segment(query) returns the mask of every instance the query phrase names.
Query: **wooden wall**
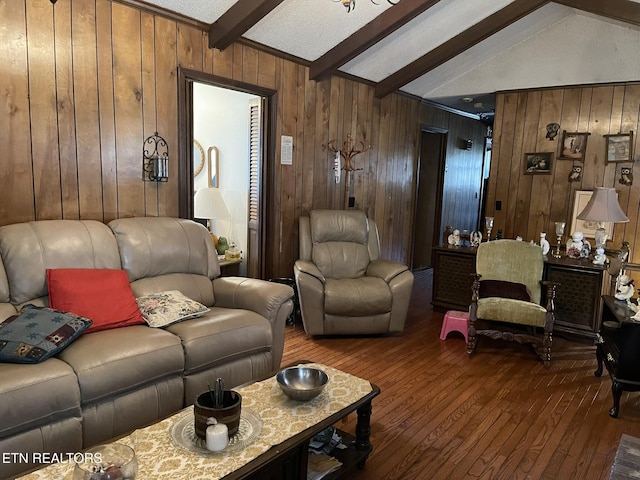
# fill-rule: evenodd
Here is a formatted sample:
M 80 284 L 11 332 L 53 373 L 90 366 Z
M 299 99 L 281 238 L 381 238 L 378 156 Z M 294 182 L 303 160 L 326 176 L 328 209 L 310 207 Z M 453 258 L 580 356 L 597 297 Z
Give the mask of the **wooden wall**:
M 498 94 L 495 120 L 490 182 L 486 215 L 495 215 L 494 231 L 503 228 L 507 239 L 520 235 L 526 240 L 539 240 L 539 232 L 555 232 L 554 221 L 566 221 L 568 231 L 575 190 L 589 190 L 601 186 L 616 188 L 621 206 L 629 218 L 629 223 L 615 224 L 613 239 L 608 243 L 607 248 L 619 248 L 623 240 L 629 241 L 632 249 L 631 260 L 637 263 L 640 259 L 640 250 L 633 248 L 638 232 L 640 216 L 640 171 L 637 161 L 640 157 L 638 135 L 640 104 L 640 84 L 625 84 L 575 88 L 563 88 L 510 92 Z M 557 158 L 562 140 L 562 129 L 571 132 L 589 132 L 584 162 L 568 160 L 555 160 L 549 175 L 525 175 L 523 165 L 525 152 L 553 152 Z M 606 134 L 627 133 L 634 131 L 634 163 L 605 163 Z M 619 184 L 620 170 L 623 166 L 633 166 L 635 181 L 631 187 Z M 559 135 L 552 141 L 546 138 L 546 125 L 553 122 L 561 124 Z M 582 181 L 569 183 L 568 178 L 574 164 L 582 166 Z M 495 200 L 502 200 L 502 211 L 495 211 Z M 550 244 L 555 245 L 555 233 L 547 234 Z
M 309 81 L 307 67 L 245 45 L 234 44 L 222 52 L 207 48 L 207 33 L 193 23 L 147 11 L 122 1 L 98 0 L 59 1 L 54 5 L 45 0 L 15 0 L 0 2 L 0 90 L 3 96 L 0 135 L 2 150 L 0 177 L 0 225 L 39 219 L 95 219 L 107 222 L 115 218 L 131 216 L 178 216 L 178 66 L 277 91 L 276 138 L 286 134 L 294 137 L 293 166 L 275 165 L 273 201 L 276 214 L 275 225 L 269 225 L 268 239 L 275 253 L 268 261 L 268 276 L 290 276 L 297 253 L 297 218 L 313 208 L 342 208 L 343 184 L 335 185 L 332 172 L 333 158 L 326 145 L 332 138 L 341 143 L 348 133 L 371 144 L 371 150 L 357 157 L 352 191 L 358 208 L 365 210 L 379 224 L 383 253 L 390 258 L 408 262 L 412 224 L 415 167 L 420 124 L 426 122 L 449 128 L 453 115 L 398 94 L 374 100 L 373 87 L 337 76 L 318 82 Z M 170 151 L 170 181 L 159 184 L 141 181 L 142 141 L 156 131 L 167 140 Z M 450 143 L 467 135 L 456 122 Z

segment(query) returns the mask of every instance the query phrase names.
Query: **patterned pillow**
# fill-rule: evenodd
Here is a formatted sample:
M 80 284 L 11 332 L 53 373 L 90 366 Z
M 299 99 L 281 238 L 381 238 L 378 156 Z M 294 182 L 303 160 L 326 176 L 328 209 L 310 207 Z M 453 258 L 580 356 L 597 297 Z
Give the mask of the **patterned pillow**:
M 154 327 L 163 327 L 179 321 L 198 317 L 209 311 L 208 307 L 187 297 L 177 290 L 171 290 L 147 295 L 137 298 L 136 300 L 144 318 L 149 326 Z
M 0 324 L 0 362 L 17 363 L 39 363 L 60 352 L 81 334 L 91 326 L 92 321 L 87 318 L 53 309 L 27 305 L 22 309 L 20 314 L 9 317 Z

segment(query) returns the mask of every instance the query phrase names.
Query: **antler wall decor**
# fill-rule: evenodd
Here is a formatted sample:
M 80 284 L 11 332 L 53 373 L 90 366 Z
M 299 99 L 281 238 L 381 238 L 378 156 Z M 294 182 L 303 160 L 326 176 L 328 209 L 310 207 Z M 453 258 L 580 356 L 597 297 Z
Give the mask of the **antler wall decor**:
M 339 153 L 344 160 L 344 164 L 341 169 L 346 171 L 346 175 L 344 191 L 344 209 L 348 209 L 348 203 L 351 177 L 351 173 L 358 170 L 362 170 L 364 168 L 355 168 L 352 161 L 355 156 L 370 149 L 370 144 L 365 145 L 364 141 L 358 141 L 359 149 L 355 148 L 356 144 L 353 140 L 349 133 L 340 150 L 335 146 L 336 140 L 331 140 L 328 145 L 329 150 L 334 154 Z

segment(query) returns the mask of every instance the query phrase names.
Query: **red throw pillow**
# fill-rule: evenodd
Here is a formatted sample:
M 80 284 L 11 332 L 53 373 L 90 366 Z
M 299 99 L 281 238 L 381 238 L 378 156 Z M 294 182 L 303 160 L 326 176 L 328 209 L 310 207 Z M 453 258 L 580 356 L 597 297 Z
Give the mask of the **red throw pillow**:
M 125 270 L 99 269 L 47 269 L 46 273 L 48 286 L 50 307 L 59 310 L 73 313 L 91 319 L 94 323 L 85 333 L 137 324 L 143 324 L 144 320 L 135 299 Z

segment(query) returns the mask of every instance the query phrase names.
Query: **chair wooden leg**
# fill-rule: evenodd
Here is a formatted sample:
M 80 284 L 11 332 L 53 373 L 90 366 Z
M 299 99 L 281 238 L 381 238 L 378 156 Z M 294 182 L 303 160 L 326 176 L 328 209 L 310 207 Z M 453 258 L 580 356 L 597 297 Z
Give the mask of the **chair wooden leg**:
M 544 356 L 543 360 L 545 368 L 550 368 L 551 364 L 551 356 L 552 336 L 552 332 L 545 331 L 544 335 L 543 346 L 543 352 Z

